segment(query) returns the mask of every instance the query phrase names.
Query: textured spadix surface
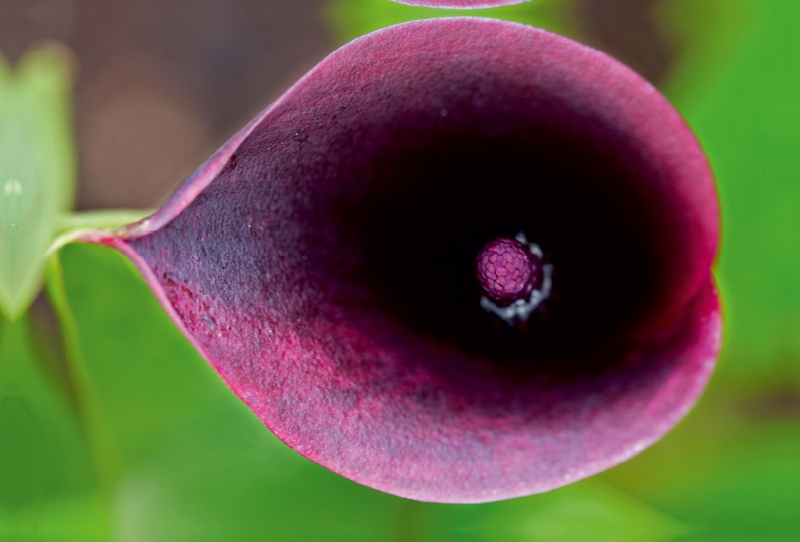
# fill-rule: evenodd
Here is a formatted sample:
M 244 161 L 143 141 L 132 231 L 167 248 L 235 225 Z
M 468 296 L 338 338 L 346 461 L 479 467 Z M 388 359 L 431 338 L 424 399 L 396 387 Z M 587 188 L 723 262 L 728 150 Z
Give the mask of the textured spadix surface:
M 398 3 L 417 6 L 421 6 L 439 8 L 464 9 L 471 9 L 488 8 L 516 4 L 527 2 L 531 0 L 391 0 Z
M 26 54 L 12 71 L 0 54 L 0 313 L 13 321 L 25 312 L 41 288 L 45 254 L 62 226 L 60 222 L 72 205 L 76 174 L 69 103 L 69 63 L 64 52 L 56 47 L 44 47 Z
M 169 314 L 238 396 L 285 442 L 307 457 L 362 484 L 410 498 L 448 502 L 480 502 L 545 491 L 599 472 L 632 456 L 662 436 L 696 401 L 712 370 L 721 340 L 719 303 L 710 270 L 717 246 L 719 215 L 713 179 L 696 139 L 667 101 L 635 73 L 605 55 L 558 36 L 523 25 L 483 19 L 457 18 L 404 24 L 370 34 L 333 53 L 198 169 L 155 216 L 111 234 L 87 233 L 82 240 L 115 246 L 132 258 Z M 474 259 L 486 242 L 520 232 L 541 246 L 553 269 L 553 290 L 543 313 L 514 328 L 482 310 Z

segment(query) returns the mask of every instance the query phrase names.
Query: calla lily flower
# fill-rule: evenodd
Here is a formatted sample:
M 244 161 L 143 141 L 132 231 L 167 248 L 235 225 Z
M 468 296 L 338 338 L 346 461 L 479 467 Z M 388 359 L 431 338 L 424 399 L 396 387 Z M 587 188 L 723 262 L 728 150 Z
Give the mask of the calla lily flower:
M 64 227 L 74 195 L 76 172 L 69 103 L 70 80 L 68 62 L 63 50 L 55 46 L 39 47 L 27 53 L 13 70 L 0 54 L 0 315 L 13 321 L 26 312 L 41 288 L 45 263 L 45 255 L 51 243 Z
M 597 473 L 632 457 L 668 432 L 696 402 L 715 364 L 721 337 L 720 306 L 711 271 L 719 235 L 719 205 L 711 171 L 695 137 L 675 110 L 650 84 L 610 57 L 565 38 L 524 25 L 474 17 L 412 22 L 384 29 L 351 42 L 326 58 L 193 173 L 156 214 L 119 230 L 83 232 L 79 240 L 117 247 L 135 263 L 164 309 L 230 387 L 277 436 L 304 456 L 354 481 L 393 494 L 426 501 L 468 503 L 505 499 L 549 490 Z
M 416 6 L 432 7 L 437 8 L 466 9 L 474 9 L 489 8 L 523 3 L 531 0 L 392 0 L 398 3 Z

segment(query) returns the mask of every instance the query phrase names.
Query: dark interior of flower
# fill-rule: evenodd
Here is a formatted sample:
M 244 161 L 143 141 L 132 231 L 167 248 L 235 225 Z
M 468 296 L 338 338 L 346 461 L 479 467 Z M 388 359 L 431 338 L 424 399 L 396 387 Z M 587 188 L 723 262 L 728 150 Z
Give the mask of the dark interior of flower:
M 252 171 L 264 170 L 266 158 L 275 181 L 250 184 L 229 193 L 223 175 L 211 189 L 228 192 L 224 202 L 237 210 L 271 205 L 270 216 L 257 217 L 265 251 L 291 273 L 268 287 L 301 317 L 377 311 L 417 336 L 456 351 L 515 379 L 601 371 L 620 361 L 631 347 L 631 333 L 651 321 L 663 320 L 664 302 L 670 297 L 669 280 L 682 262 L 677 250 L 683 230 L 670 206 L 650 181 L 661 174 L 645 153 L 612 128 L 563 104 L 539 98 L 539 107 L 512 110 L 502 104 L 477 110 L 453 100 L 446 118 L 437 111 L 402 111 L 378 124 L 366 114 L 356 114 L 326 130 L 319 130 L 325 140 L 315 140 L 315 132 L 291 134 L 296 155 L 287 165 L 261 150 L 273 139 L 280 144 L 281 134 L 255 135 L 238 150 L 236 161 Z M 523 230 L 541 246 L 554 269 L 554 290 L 542 316 L 524 326 L 507 326 L 479 306 L 482 289 L 474 274 L 476 254 L 497 236 L 511 238 Z M 356 146 L 348 139 L 356 132 L 370 142 Z M 470 120 L 459 126 L 459 115 Z
M 542 369 L 549 365 L 602 364 L 621 355 L 614 347 L 624 347 L 629 327 L 655 309 L 662 285 L 660 272 L 667 257 L 660 248 L 658 225 L 653 223 L 655 201 L 636 191 L 637 176 L 650 174 L 637 169 L 636 161 L 626 156 L 614 156 L 590 142 L 566 138 L 531 128 L 526 137 L 489 140 L 473 136 L 439 134 L 430 148 L 398 157 L 391 168 L 380 168 L 382 178 L 371 183 L 369 195 L 342 214 L 351 218 L 364 255 L 362 276 L 392 314 L 423 335 L 448 342 L 473 355 L 517 368 Z M 546 316 L 523 328 L 501 325 L 476 304 L 482 293 L 471 272 L 476 253 L 499 233 L 510 237 L 524 230 L 542 246 L 554 264 L 557 284 Z

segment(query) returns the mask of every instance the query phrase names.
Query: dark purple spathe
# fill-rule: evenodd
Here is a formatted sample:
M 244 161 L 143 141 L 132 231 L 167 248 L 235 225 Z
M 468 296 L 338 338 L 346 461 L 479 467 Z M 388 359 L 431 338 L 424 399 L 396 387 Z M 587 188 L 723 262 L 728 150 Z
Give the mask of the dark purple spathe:
M 540 29 L 494 20 L 459 18 L 409 23 L 381 30 L 352 42 L 329 56 L 192 175 L 158 213 L 113 235 L 87 234 L 83 240 L 115 246 L 132 258 L 171 317 L 238 396 L 286 443 L 307 457 L 359 483 L 405 497 L 440 502 L 481 502 L 545 491 L 584 478 L 634 456 L 669 430 L 697 400 L 715 364 L 721 331 L 719 304 L 711 273 L 719 231 L 718 201 L 708 164 L 689 128 L 660 94 L 629 69 L 601 53 Z M 507 326 L 480 307 L 481 288 L 475 275 L 476 254 L 494 238 L 513 238 L 520 231 L 541 246 L 553 267 L 552 296 L 524 326 Z

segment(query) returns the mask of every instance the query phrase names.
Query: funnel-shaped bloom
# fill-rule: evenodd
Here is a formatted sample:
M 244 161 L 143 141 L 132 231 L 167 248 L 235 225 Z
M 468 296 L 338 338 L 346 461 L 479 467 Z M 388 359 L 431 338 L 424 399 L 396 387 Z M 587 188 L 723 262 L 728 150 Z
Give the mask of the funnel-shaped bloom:
M 132 258 L 169 314 L 237 395 L 286 443 L 307 457 L 359 483 L 409 498 L 448 502 L 488 501 L 545 491 L 582 478 L 626 460 L 662 436 L 695 403 L 713 367 L 720 342 L 720 309 L 710 270 L 716 249 L 719 225 L 717 196 L 707 162 L 690 130 L 663 97 L 635 73 L 603 54 L 543 30 L 495 20 L 456 18 L 404 24 L 372 33 L 334 52 L 199 168 L 155 216 L 111 234 L 87 233 L 82 239 L 114 246 Z
M 417 6 L 421 6 L 439 8 L 464 9 L 473 9 L 488 8 L 516 4 L 527 2 L 531 0 L 392 0 L 398 3 Z

